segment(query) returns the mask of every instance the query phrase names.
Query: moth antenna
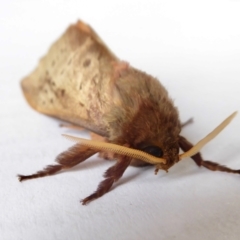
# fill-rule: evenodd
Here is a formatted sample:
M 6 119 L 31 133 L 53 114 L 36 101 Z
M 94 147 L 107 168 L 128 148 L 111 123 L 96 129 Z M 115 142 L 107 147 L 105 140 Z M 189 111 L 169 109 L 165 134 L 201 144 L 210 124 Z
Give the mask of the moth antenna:
M 211 132 L 204 138 L 201 140 L 194 146 L 188 151 L 184 153 L 179 155 L 179 159 L 184 159 L 182 158 L 190 157 L 194 155 L 200 151 L 200 149 L 214 138 L 229 124 L 236 115 L 237 113 L 237 111 L 233 113 L 228 117 L 220 124 Z
M 149 163 L 152 164 L 166 163 L 166 160 L 162 158 L 158 158 L 151 155 L 142 151 L 115 144 L 97 141 L 80 138 L 64 134 L 62 135 L 68 139 L 86 146 L 91 147 L 96 149 L 101 150 L 108 152 L 111 152 L 126 156 L 144 161 Z

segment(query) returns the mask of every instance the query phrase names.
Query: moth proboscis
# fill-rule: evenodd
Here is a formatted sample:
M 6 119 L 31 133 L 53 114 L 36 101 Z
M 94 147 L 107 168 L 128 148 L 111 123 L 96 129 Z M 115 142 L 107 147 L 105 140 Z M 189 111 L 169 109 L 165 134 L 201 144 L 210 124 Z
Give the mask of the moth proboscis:
M 150 164 L 155 165 L 155 174 L 160 169 L 167 171 L 172 166 L 185 157 L 191 157 L 198 166 L 203 166 L 214 171 L 222 171 L 240 174 L 240 170 L 234 170 L 210 161 L 203 160 L 199 152 L 202 147 L 219 133 L 224 127 L 228 125 L 236 114 L 236 112 L 231 115 L 208 135 L 194 146 L 180 135 L 182 126 L 179 119 L 178 111 L 166 90 L 157 79 L 132 67 L 127 63 L 118 59 L 107 47 L 93 29 L 81 20 L 70 26 L 66 31 L 50 48 L 47 54 L 42 58 L 34 71 L 21 82 L 23 92 L 29 104 L 37 111 L 64 120 L 73 124 L 72 128 L 79 127 L 89 130 L 94 135 L 93 140 L 82 139 L 71 136 L 64 136 L 78 143 L 56 157 L 57 164 L 48 166 L 44 169 L 32 175 L 18 175 L 20 181 L 51 175 L 62 170 L 70 168 L 84 161 L 98 152 L 105 158 L 113 158 L 118 161 L 104 173 L 104 179 L 99 185 L 95 192 L 81 201 L 84 205 L 108 192 L 114 182 L 119 180 L 129 165 L 142 166 Z M 179 154 L 179 147 L 186 153 Z

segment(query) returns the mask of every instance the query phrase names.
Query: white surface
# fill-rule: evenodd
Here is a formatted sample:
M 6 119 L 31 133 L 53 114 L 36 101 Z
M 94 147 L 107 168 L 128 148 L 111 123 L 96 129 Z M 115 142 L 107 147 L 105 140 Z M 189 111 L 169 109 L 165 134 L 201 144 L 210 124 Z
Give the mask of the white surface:
M 153 168 L 139 169 L 130 167 L 112 191 L 87 206 L 80 205 L 79 200 L 93 192 L 102 178 L 102 174 L 112 163 L 94 157 L 70 171 L 50 177 L 19 183 L 16 177 L 17 173 L 30 174 L 53 162 L 56 155 L 73 144 L 60 136 L 61 133 L 73 133 L 68 130 L 59 128 L 57 120 L 49 118 L 34 111 L 27 105 L 19 87 L 19 81 L 35 67 L 39 58 L 46 53 L 48 48 L 65 30 L 67 26 L 80 18 L 91 24 L 114 52 L 132 65 L 158 77 L 167 88 L 179 109 L 182 121 L 194 116 L 195 123 L 184 129 L 183 135 L 195 143 L 232 112 L 240 108 L 240 1 L 122 1 L 21 1 L 1 0 L 0 15 L 0 150 L 1 157 L 0 178 L 0 238 L 5 240 L 16 239 L 139 239 L 185 239 L 239 239 L 240 231 L 240 177 L 236 175 L 199 169 L 189 158 L 171 168 L 168 174 L 161 172 L 155 177 Z M 226 129 L 202 151 L 206 159 L 211 159 L 234 168 L 240 168 L 240 115 Z

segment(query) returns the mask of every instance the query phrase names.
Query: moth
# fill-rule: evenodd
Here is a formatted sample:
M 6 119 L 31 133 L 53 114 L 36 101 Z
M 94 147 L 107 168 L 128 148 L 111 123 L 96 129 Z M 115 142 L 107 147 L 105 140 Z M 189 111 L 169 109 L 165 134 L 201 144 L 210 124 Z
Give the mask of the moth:
M 66 31 L 50 48 L 47 54 L 42 58 L 34 71 L 22 80 L 21 86 L 26 99 L 34 109 L 44 114 L 55 117 L 88 130 L 93 133 L 93 139 L 89 140 L 65 135 L 68 138 L 76 142 L 76 144 L 56 157 L 57 164 L 50 165 L 32 175 L 18 175 L 19 181 L 52 175 L 62 170 L 70 168 L 84 161 L 96 153 L 100 153 L 102 157 L 116 159 L 116 163 L 105 172 L 104 179 L 99 185 L 95 192 L 80 201 L 84 205 L 108 192 L 113 184 L 120 179 L 129 165 L 138 166 L 144 166 L 150 164 L 155 165 L 155 174 L 160 169 L 167 171 L 172 166 L 184 158 L 191 157 L 199 167 L 203 166 L 211 170 L 240 174 L 240 170 L 234 170 L 210 161 L 204 161 L 199 152 L 202 147 L 219 133 L 235 116 L 236 112 L 231 115 L 208 135 L 194 146 L 180 134 L 183 125 L 180 123 L 178 111 L 166 90 L 158 80 L 144 72 L 135 69 L 126 62 L 122 61 L 113 54 L 90 26 L 79 20 L 77 23 L 70 26 Z M 184 153 L 179 154 L 180 147 Z

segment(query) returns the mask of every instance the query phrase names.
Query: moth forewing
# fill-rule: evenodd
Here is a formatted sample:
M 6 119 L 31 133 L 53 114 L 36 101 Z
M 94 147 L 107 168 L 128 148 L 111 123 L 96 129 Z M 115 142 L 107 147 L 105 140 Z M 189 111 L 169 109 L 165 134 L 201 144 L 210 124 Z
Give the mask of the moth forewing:
M 103 120 L 103 114 L 106 112 L 108 99 L 111 96 L 106 95 L 109 91 L 109 84 L 111 80 L 113 69 L 112 62 L 118 62 L 118 59 L 114 56 L 97 35 L 89 26 L 80 21 L 76 24 L 70 26 L 67 30 L 50 48 L 46 56 L 41 59 L 36 69 L 28 76 L 22 80 L 21 85 L 25 96 L 30 105 L 36 110 L 45 114 L 50 115 L 81 126 L 102 135 L 107 135 L 107 127 Z

